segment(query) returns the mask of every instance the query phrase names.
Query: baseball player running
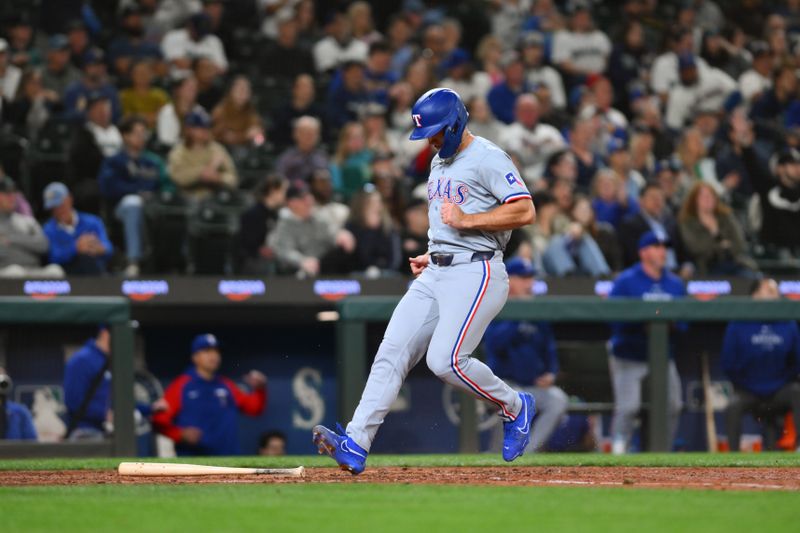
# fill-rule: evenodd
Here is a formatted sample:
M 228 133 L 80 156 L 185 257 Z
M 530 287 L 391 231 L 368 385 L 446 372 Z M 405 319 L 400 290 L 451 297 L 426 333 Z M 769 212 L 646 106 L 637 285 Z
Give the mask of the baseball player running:
M 329 455 L 345 470 L 357 475 L 364 470 L 368 453 L 377 431 L 409 371 L 427 354 L 427 366 L 441 379 L 494 405 L 504 421 L 503 459 L 510 462 L 522 455 L 530 440 L 530 429 L 535 410 L 533 396 L 513 390 L 480 361 L 470 357 L 488 325 L 505 303 L 508 291 L 508 280 L 503 261 L 503 252 L 512 229 L 532 223 L 535 217 L 531 196 L 508 155 L 491 142 L 470 133 L 466 128 L 468 114 L 460 96 L 450 89 L 438 88 L 423 94 L 411 109 L 415 127 L 410 136 L 412 140 L 426 139 L 438 153 L 432 160 L 428 184 L 429 216 L 430 225 L 428 253 L 409 259 L 412 272 L 417 277 L 394 311 L 376 356 L 358 406 L 346 430 L 334 431 L 320 425 L 313 428 L 313 440 L 320 452 Z

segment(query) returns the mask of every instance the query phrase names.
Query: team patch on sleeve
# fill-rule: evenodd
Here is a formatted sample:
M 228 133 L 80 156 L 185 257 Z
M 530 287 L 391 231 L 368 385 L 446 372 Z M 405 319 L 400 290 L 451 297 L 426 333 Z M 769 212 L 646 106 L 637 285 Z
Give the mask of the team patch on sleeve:
M 516 184 L 522 186 L 522 183 L 513 172 L 510 172 L 505 175 L 505 178 L 510 186 Z

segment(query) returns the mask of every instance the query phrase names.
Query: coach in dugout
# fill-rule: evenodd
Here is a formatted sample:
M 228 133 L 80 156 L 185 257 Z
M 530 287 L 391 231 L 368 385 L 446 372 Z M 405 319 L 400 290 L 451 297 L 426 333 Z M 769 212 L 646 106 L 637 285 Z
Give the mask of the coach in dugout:
M 730 451 L 739 451 L 740 445 L 742 418 L 745 412 L 755 412 L 774 419 L 792 409 L 795 426 L 800 428 L 800 384 L 797 379 L 800 368 L 800 331 L 796 321 L 766 322 L 731 322 L 726 329 L 721 356 L 721 366 L 735 388 L 726 413 L 726 426 Z M 751 288 L 751 298 L 758 300 L 778 300 L 780 296 L 777 284 L 774 279 L 762 279 L 754 282 Z M 775 442 L 765 442 L 767 450 L 774 446 Z
M 176 451 L 179 456 L 218 455 L 235 455 L 240 453 L 237 422 L 239 411 L 250 416 L 257 416 L 264 410 L 266 403 L 266 378 L 260 371 L 252 370 L 243 379 L 253 392 L 245 393 L 233 381 L 217 374 L 221 361 L 221 355 L 217 338 L 210 334 L 201 334 L 194 339 L 191 346 L 193 366 L 171 383 L 165 392 L 163 409 L 154 415 L 153 422 L 156 430 L 176 442 Z
M 649 372 L 646 330 L 642 324 L 614 323 L 609 344 L 609 365 L 615 402 L 611 431 L 612 437 L 612 453 L 619 454 L 627 452 L 636 417 L 641 408 L 642 382 Z M 633 298 L 645 300 L 669 300 L 685 296 L 685 289 L 682 280 L 666 269 L 667 254 L 666 247 L 668 243 L 652 232 L 645 232 L 638 241 L 639 262 L 621 273 L 615 280 L 609 298 Z M 682 405 L 681 383 L 670 346 L 670 360 L 668 368 L 668 401 L 670 421 L 670 437 L 674 437 Z
M 549 323 L 505 320 L 491 322 L 484 335 L 484 348 L 487 358 L 487 364 L 498 377 L 510 383 L 518 390 L 530 392 L 535 397 L 537 413 L 532 426 L 532 439 L 526 451 L 539 451 L 545 446 L 554 430 L 567 410 L 568 398 L 564 391 L 554 384 L 559 367 L 553 331 Z M 535 270 L 530 261 L 517 257 L 507 261 L 506 268 L 509 279 L 509 298 L 532 298 Z

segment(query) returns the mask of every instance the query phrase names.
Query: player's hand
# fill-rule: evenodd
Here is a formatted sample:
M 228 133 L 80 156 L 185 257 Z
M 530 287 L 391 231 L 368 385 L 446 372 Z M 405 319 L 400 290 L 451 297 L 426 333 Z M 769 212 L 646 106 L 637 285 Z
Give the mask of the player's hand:
M 545 373 L 538 377 L 535 382 L 535 387 L 546 388 L 551 387 L 555 381 L 555 375 L 552 373 Z
M 415 277 L 422 273 L 429 263 L 429 256 L 430 255 L 426 254 L 421 255 L 409 258 L 409 262 L 412 273 Z
M 202 432 L 199 428 L 193 427 L 187 427 L 181 429 L 181 441 L 186 444 L 195 445 L 199 443 L 202 437 Z
M 445 201 L 441 203 L 440 211 L 441 221 L 445 224 L 457 229 L 466 229 L 464 224 L 466 217 L 466 215 L 457 204 Z
M 248 374 L 244 376 L 243 381 L 252 389 L 257 389 L 266 387 L 267 380 L 266 376 L 261 372 L 257 370 L 251 370 Z

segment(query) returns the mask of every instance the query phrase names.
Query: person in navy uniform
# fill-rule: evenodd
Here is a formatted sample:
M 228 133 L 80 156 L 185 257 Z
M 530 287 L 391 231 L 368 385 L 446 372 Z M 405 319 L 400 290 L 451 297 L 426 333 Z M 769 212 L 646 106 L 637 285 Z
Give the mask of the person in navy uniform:
M 100 325 L 95 336 L 87 340 L 83 346 L 73 354 L 66 363 L 63 382 L 64 400 L 67 410 L 69 425 L 71 429 L 67 437 L 71 440 L 97 440 L 103 438 L 111 420 L 111 412 L 110 331 L 106 325 Z
M 800 428 L 800 384 L 797 379 L 800 368 L 800 332 L 796 321 L 764 322 L 731 322 L 726 329 L 721 356 L 721 367 L 735 387 L 726 414 L 726 426 L 730 451 L 739 451 L 743 413 L 756 411 L 762 414 L 779 416 L 791 408 L 796 428 Z M 772 279 L 763 279 L 752 282 L 751 295 L 754 300 L 778 300 L 780 295 L 777 283 Z M 774 443 L 766 443 L 768 447 L 773 447 Z
M 612 453 L 621 454 L 627 452 L 637 415 L 641 408 L 641 383 L 649 373 L 647 339 L 643 324 L 614 322 L 609 343 L 609 365 L 615 402 L 611 431 L 612 435 Z M 639 262 L 621 273 L 615 280 L 609 294 L 609 298 L 630 298 L 646 300 L 669 300 L 686 296 L 685 288 L 681 279 L 666 269 L 668 243 L 650 230 L 643 234 L 638 242 Z M 682 392 L 680 380 L 670 346 L 670 356 L 668 382 L 668 403 L 670 419 L 670 435 L 674 438 L 682 406 Z
M 533 422 L 531 441 L 525 451 L 540 451 L 545 445 L 567 410 L 568 398 L 565 392 L 555 385 L 559 367 L 554 334 L 549 323 L 538 322 L 502 320 L 492 322 L 485 331 L 483 344 L 488 366 L 501 379 L 506 381 L 517 390 L 529 392 L 534 396 L 537 408 L 537 415 Z M 536 271 L 530 261 L 516 256 L 506 263 L 506 269 L 509 279 L 509 298 L 532 298 Z
M 32 415 L 25 405 L 9 400 L 4 401 L 5 409 L 5 413 L 0 412 L 0 416 L 5 416 L 4 424 L 0 424 L 0 429 L 4 430 L 0 435 L 0 439 L 13 440 L 37 440 L 37 433 L 33 423 Z M 6 385 L 0 388 L 0 395 L 6 394 L 11 387 L 11 380 L 4 368 L 0 367 L 0 380 Z M 2 398 L 0 398 L 0 405 L 2 405 Z
M 266 404 L 266 377 L 260 371 L 252 370 L 245 376 L 244 381 L 251 389 L 250 394 L 243 391 L 231 380 L 217 374 L 221 361 L 221 355 L 217 338 L 209 333 L 196 336 L 192 343 L 192 367 L 172 382 L 166 389 L 161 410 L 153 416 L 155 429 L 176 442 L 176 451 L 179 456 L 218 455 L 235 455 L 240 453 L 238 434 L 238 415 L 239 411 L 250 416 L 256 416 L 262 413 Z

